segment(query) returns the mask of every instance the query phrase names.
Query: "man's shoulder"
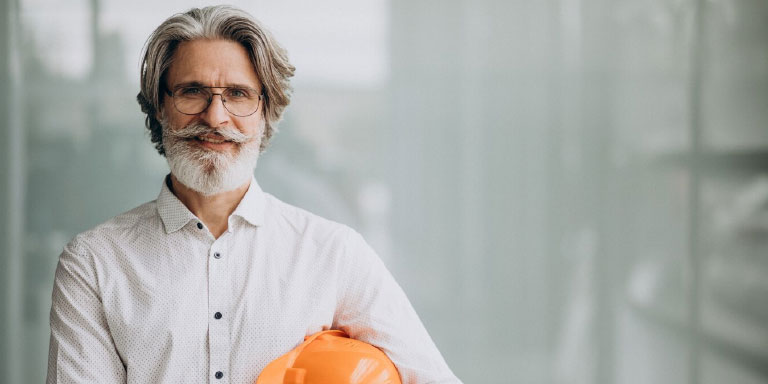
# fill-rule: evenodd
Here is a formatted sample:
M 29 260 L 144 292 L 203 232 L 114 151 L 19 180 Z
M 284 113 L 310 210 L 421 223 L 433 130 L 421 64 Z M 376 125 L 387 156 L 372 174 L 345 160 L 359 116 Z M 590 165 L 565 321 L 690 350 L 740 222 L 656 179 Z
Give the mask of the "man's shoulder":
M 131 235 L 156 226 L 156 222 L 160 218 L 157 214 L 156 201 L 152 200 L 127 211 L 119 214 L 99 224 L 92 228 L 78 234 L 71 240 L 68 246 L 73 248 L 92 247 L 97 246 L 101 243 L 110 243 L 119 239 L 123 239 Z
M 309 236 L 318 244 L 326 242 L 333 239 L 338 240 L 343 240 L 356 231 L 346 225 L 320 216 L 302 208 L 290 204 L 283 201 L 268 193 L 264 193 L 266 201 L 267 220 L 271 221 L 267 225 L 274 225 L 282 231 L 285 231 L 295 235 L 305 237 Z

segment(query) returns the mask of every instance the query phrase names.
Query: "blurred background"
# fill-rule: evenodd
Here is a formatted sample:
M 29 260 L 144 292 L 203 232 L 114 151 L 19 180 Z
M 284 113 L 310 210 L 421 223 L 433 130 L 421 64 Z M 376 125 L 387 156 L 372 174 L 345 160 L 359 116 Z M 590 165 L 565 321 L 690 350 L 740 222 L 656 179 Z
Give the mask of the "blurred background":
M 294 97 L 270 149 L 263 156 L 255 173 L 263 189 L 290 203 L 354 227 L 368 239 L 402 285 L 450 366 L 465 383 L 638 383 L 768 383 L 768 2 L 761 0 L 357 0 L 233 1 L 270 27 L 297 67 Z M 2 138 L 0 169 L 0 383 L 41 383 L 46 373 L 52 276 L 61 250 L 72 236 L 156 196 L 168 167 L 150 144 L 137 103 L 139 56 L 146 37 L 166 16 L 208 3 L 140 0 L 0 0 L 0 123 Z

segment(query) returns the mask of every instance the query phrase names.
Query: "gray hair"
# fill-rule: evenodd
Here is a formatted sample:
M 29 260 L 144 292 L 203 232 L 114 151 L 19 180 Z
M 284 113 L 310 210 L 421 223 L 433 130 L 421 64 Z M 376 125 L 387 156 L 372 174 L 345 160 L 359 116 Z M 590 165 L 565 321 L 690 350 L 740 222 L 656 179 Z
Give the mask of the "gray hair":
M 172 64 L 172 57 L 179 43 L 198 39 L 225 39 L 239 43 L 246 49 L 257 75 L 263 86 L 265 96 L 263 113 L 265 124 L 260 151 L 265 149 L 285 108 L 289 104 L 292 90 L 288 79 L 293 76 L 295 69 L 289 62 L 285 49 L 280 46 L 268 30 L 246 12 L 230 6 L 211 6 L 200 9 L 195 7 L 184 13 L 174 15 L 163 22 L 150 36 L 145 45 L 141 67 L 140 85 L 141 89 L 137 99 L 142 111 L 146 115 L 145 124 L 150 133 L 151 140 L 160 154 L 166 156 L 162 141 L 162 125 L 158 117 L 158 112 L 162 113 L 162 103 L 167 84 L 165 84 L 167 72 Z

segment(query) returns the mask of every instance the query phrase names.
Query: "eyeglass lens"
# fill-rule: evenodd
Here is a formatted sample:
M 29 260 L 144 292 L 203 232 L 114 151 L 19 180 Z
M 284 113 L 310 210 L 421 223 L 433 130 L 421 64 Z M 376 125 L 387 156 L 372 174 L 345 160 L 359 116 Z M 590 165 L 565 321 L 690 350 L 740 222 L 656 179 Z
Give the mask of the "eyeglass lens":
M 195 87 L 185 87 L 179 88 L 173 92 L 174 104 L 179 112 L 192 115 L 200 113 L 207 109 L 210 104 L 213 100 L 213 95 L 220 95 L 221 101 L 226 109 L 234 115 L 243 117 L 251 115 L 258 110 L 260 99 L 260 95 L 256 94 L 256 91 L 248 88 L 223 88 L 222 93 L 215 93 L 206 87 Z

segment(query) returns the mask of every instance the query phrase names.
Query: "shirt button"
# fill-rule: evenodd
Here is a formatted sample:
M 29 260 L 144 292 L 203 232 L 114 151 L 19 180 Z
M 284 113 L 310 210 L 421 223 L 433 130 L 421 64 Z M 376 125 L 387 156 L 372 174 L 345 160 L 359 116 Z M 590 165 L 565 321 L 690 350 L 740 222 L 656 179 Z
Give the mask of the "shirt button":
M 221 258 L 221 254 L 219 252 L 215 252 L 214 254 L 214 258 L 219 259 Z
M 217 319 L 217 320 L 222 318 L 222 314 L 220 312 L 216 312 L 214 315 L 214 318 Z
M 219 371 L 218 370 L 215 374 L 215 378 L 218 379 L 224 378 L 222 377 L 224 376 L 223 372 Z
M 199 229 L 203 229 L 203 224 L 199 222 L 197 224 L 197 228 Z

